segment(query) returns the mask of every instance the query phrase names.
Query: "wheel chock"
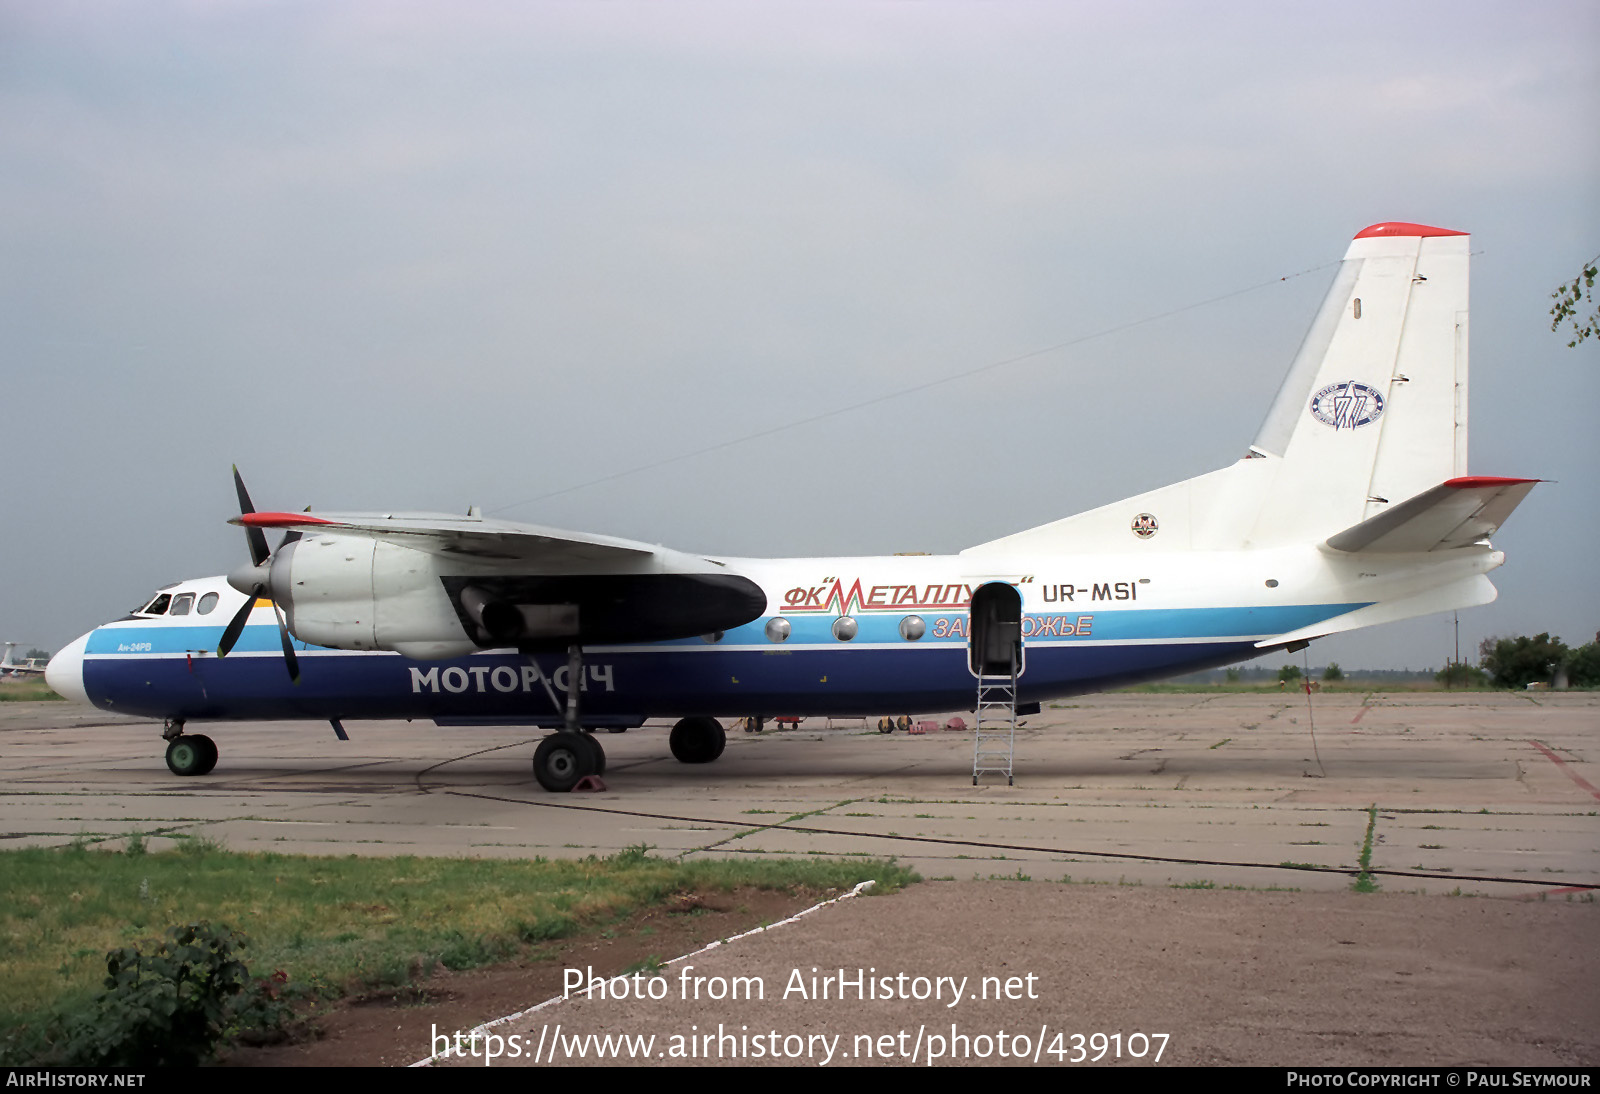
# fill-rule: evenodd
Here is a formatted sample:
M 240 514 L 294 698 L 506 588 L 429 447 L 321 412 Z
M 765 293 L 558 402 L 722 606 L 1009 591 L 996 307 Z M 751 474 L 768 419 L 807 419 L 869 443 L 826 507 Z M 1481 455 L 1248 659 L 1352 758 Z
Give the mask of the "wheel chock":
M 599 776 L 593 775 L 585 775 L 572 787 L 572 792 L 607 792 L 607 786 Z

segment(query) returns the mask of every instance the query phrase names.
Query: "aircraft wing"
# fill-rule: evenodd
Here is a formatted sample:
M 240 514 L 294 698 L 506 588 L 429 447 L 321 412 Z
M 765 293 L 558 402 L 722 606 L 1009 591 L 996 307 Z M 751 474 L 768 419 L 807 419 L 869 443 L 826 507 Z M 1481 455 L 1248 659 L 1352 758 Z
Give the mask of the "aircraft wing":
M 1328 538 L 1325 546 L 1341 552 L 1400 553 L 1444 551 L 1469 545 L 1491 536 L 1539 480 L 1477 476 L 1450 479 Z
M 600 563 L 635 563 L 664 552 L 650 545 L 620 538 L 559 530 L 514 522 L 428 514 L 326 514 L 259 512 L 235 517 L 230 523 L 250 528 L 291 530 L 310 535 L 321 533 L 374 539 L 438 555 L 555 566 Z

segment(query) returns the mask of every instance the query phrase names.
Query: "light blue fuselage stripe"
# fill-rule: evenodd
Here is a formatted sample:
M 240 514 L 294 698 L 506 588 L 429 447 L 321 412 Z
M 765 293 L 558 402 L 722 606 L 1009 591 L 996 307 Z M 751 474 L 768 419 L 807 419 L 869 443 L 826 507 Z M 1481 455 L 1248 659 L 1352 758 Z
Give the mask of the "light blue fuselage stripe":
M 1024 618 L 1025 629 L 1031 621 L 1040 632 L 1028 636 L 1030 643 L 1159 640 L 1254 639 L 1288 632 L 1366 606 L 1362 603 L 1241 608 L 1206 608 L 1103 610 L 1027 613 Z M 214 651 L 224 627 L 154 623 L 144 626 L 104 627 L 92 632 L 85 652 L 89 655 L 121 653 L 193 653 Z M 854 641 L 863 644 L 901 643 L 907 646 L 936 643 L 966 646 L 966 612 L 917 613 L 927 627 L 924 637 L 914 644 L 901 637 L 899 626 L 908 613 L 872 613 L 853 616 L 859 629 Z M 791 625 L 791 636 L 780 648 L 816 647 L 835 649 L 845 645 L 833 636 L 832 627 L 837 616 L 784 615 Z M 277 625 L 252 624 L 245 628 L 234 648 L 237 652 L 279 652 L 281 648 Z M 779 648 L 765 636 L 771 615 L 725 632 L 719 645 Z M 696 637 L 651 644 L 653 648 L 706 645 L 705 639 Z M 1063 623 L 1082 630 L 1063 635 Z M 296 641 L 296 649 L 322 649 Z M 956 633 L 949 633 L 954 622 L 961 621 Z M 607 647 L 591 647 L 596 655 Z M 1058 625 L 1043 630 L 1050 620 Z

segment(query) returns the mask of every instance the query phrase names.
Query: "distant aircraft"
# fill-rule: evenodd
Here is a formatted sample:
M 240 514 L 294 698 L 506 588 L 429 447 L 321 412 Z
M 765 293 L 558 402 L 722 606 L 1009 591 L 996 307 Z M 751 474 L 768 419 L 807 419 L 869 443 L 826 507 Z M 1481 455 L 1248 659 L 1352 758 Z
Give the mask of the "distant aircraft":
M 559 730 L 538 745 L 533 771 L 544 788 L 561 791 L 604 769 L 604 749 L 582 729 L 639 727 L 647 718 L 676 717 L 669 748 L 681 762 L 710 762 L 724 750 L 723 717 L 978 711 L 973 774 L 1012 774 L 1010 727 L 1045 700 L 1226 664 L 1356 628 L 1487 603 L 1497 595 L 1486 574 L 1504 561 L 1487 540 L 1538 480 L 1467 474 L 1468 235 L 1410 223 L 1381 223 L 1357 234 L 1253 444 L 1232 466 L 945 556 L 755 559 L 695 555 L 626 540 L 466 515 L 256 512 L 234 471 L 252 561 L 228 575 L 169 585 L 130 614 L 76 639 L 49 664 L 48 682 L 60 692 L 109 710 L 166 719 L 167 765 L 180 776 L 210 772 L 218 753 L 210 738 L 184 732 L 189 721 L 268 719 L 350 719 L 430 718 L 442 726 L 526 724 Z M 268 550 L 265 529 L 287 532 L 277 550 Z
M 5 642 L 3 656 L 0 656 L 0 677 L 44 674 L 46 666 L 39 663 L 38 659 L 29 658 L 21 662 L 15 661 L 14 652 L 19 643 L 15 642 Z

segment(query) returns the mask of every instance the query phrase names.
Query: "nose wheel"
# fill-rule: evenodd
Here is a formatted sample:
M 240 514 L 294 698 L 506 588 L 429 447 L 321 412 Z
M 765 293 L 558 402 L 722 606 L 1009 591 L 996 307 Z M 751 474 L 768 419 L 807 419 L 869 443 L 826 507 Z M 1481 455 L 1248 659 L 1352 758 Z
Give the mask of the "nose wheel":
M 209 774 L 216 765 L 219 753 L 216 745 L 209 736 L 194 734 L 181 734 L 170 739 L 166 751 L 166 763 L 172 773 L 179 776 L 199 776 Z

